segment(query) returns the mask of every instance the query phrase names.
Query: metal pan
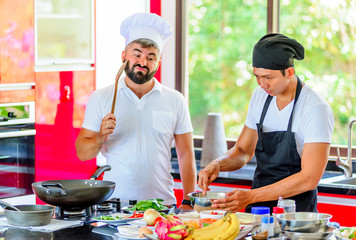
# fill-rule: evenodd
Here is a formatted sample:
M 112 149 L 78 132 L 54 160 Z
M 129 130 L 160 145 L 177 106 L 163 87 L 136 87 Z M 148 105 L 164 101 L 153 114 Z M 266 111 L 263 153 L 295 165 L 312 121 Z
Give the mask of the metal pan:
M 58 206 L 62 207 L 64 209 L 68 209 L 73 210 L 78 209 L 84 209 L 90 206 L 102 203 L 110 197 L 113 192 L 115 188 L 115 183 L 110 181 L 95 180 L 99 175 L 105 171 L 111 170 L 111 167 L 109 165 L 105 165 L 97 170 L 91 177 L 91 180 L 54 180 L 48 181 L 36 182 L 32 184 L 32 188 L 38 198 L 47 203 L 51 205 Z
M 5 215 L 9 224 L 15 226 L 21 226 L 25 227 L 32 226 L 41 226 L 46 225 L 50 223 L 53 217 L 54 211 L 54 207 L 46 205 L 16 205 L 15 207 L 21 211 L 13 210 L 13 206 L 5 202 L 0 201 L 0 205 L 4 207 Z

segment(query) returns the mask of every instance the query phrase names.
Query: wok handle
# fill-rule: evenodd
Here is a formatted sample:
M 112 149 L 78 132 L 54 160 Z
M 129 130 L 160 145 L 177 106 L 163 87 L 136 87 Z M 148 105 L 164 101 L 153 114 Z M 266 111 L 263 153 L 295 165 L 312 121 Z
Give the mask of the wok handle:
M 57 182 L 45 182 L 41 184 L 43 185 L 42 186 L 46 188 L 46 194 L 51 194 L 50 188 L 48 187 L 54 187 L 61 188 L 61 195 L 66 195 L 66 191 L 62 184 Z
M 92 180 L 94 180 L 98 178 L 102 173 L 106 171 L 110 171 L 111 170 L 111 166 L 109 165 L 105 165 L 97 169 L 94 173 L 90 178 Z

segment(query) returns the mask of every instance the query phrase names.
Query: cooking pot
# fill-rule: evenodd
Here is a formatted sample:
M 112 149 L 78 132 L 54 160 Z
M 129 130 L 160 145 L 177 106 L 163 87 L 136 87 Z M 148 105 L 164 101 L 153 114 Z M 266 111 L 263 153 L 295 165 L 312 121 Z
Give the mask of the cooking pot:
M 44 181 L 32 183 L 32 188 L 37 197 L 46 203 L 51 204 L 49 205 L 59 206 L 63 209 L 76 210 L 76 209 L 81 210 L 93 205 L 99 204 L 103 202 L 109 198 L 113 192 L 115 187 L 115 183 L 110 181 L 95 180 L 100 174 L 111 169 L 110 165 L 106 165 L 101 167 L 92 175 L 90 180 L 58 180 Z
M 54 211 L 54 207 L 46 205 L 18 205 L 14 206 L 20 211 L 13 210 L 13 206 L 5 202 L 0 201 L 0 205 L 4 208 L 6 218 L 9 224 L 15 226 L 22 226 L 26 227 L 31 226 L 39 226 L 46 225 L 50 223 L 53 217 Z

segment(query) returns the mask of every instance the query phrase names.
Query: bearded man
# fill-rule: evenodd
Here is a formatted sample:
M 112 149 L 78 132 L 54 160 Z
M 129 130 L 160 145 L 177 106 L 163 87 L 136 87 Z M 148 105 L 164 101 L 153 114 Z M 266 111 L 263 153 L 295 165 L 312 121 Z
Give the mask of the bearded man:
M 94 159 L 101 152 L 112 169 L 104 174 L 104 179 L 117 183 L 112 197 L 124 200 L 142 200 L 158 198 L 163 199 L 166 205 L 177 204 L 173 189 L 174 185 L 173 178 L 170 173 L 171 167 L 171 148 L 174 139 L 178 158 L 180 173 L 183 185 L 183 191 L 184 199 L 181 208 L 192 209 L 187 193 L 194 192 L 197 179 L 192 134 L 193 130 L 187 104 L 182 94 L 159 83 L 154 77 L 161 61 L 161 51 L 166 38 L 172 34 L 171 28 L 167 22 L 156 14 L 146 13 L 137 13 L 124 20 L 121 25 L 121 34 L 126 38 L 126 46 L 122 54 L 122 61 L 127 63 L 125 70 L 126 76 L 119 78 L 114 114 L 110 112 L 116 84 L 95 91 L 89 99 L 82 128 L 76 142 L 77 157 L 82 160 Z

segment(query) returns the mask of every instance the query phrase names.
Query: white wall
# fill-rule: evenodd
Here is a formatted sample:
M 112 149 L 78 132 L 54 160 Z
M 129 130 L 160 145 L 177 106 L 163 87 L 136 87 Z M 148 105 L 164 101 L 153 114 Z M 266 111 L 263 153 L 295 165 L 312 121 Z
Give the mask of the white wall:
M 149 0 L 97 0 L 96 3 L 96 88 L 99 89 L 114 83 L 116 74 L 122 63 L 121 58 L 121 54 L 125 46 L 125 41 L 120 32 L 120 26 L 122 21 L 129 16 L 138 12 L 149 12 Z
M 175 30 L 175 25 L 176 15 L 175 10 L 176 0 L 161 0 L 161 14 L 164 19 L 169 22 L 173 29 L 173 33 L 171 37 L 166 41 L 162 54 L 161 73 L 161 82 L 165 85 L 174 89 L 175 87 Z
M 122 21 L 127 17 L 136 12 L 149 12 L 149 0 L 131 0 L 127 1 L 119 0 L 97 0 L 96 3 L 96 88 L 99 89 L 114 83 L 116 74 L 121 65 L 121 55 L 125 43 L 124 39 L 120 34 L 120 26 Z M 173 34 L 166 42 L 163 50 L 161 68 L 161 79 L 163 84 L 172 88 L 175 88 L 175 0 L 162 0 L 161 10 L 162 14 L 162 17 L 170 23 L 173 29 Z

